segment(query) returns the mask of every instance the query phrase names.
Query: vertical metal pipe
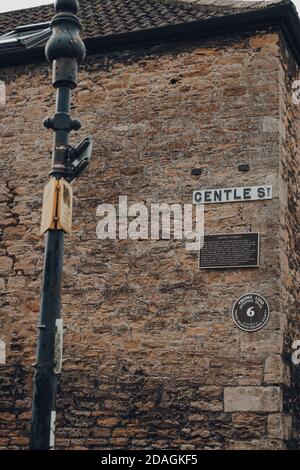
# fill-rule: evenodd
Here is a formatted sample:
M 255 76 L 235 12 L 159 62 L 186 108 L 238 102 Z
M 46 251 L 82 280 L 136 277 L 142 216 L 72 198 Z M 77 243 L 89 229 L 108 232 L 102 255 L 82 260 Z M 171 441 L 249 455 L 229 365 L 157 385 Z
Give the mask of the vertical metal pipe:
M 44 271 L 41 298 L 41 305 L 38 331 L 37 359 L 35 367 L 30 438 L 30 450 L 49 450 L 54 448 L 54 432 L 56 412 L 56 400 L 57 374 L 61 367 L 57 367 L 55 345 L 59 326 L 61 329 L 61 286 L 63 263 L 64 231 L 57 228 L 57 215 L 53 224 L 54 228 L 48 229 L 46 236 Z M 56 112 L 54 118 L 47 118 L 44 123 L 45 127 L 53 129 L 55 133 L 53 149 L 51 175 L 58 180 L 67 178 L 67 172 L 69 153 L 69 133 L 73 130 L 79 130 L 80 122 L 70 118 L 70 110 L 71 90 L 77 86 L 77 65 L 85 58 L 85 48 L 79 34 L 81 27 L 80 22 L 76 15 L 79 5 L 77 0 L 55 0 L 55 7 L 56 13 L 51 23 L 52 35 L 46 46 L 46 57 L 53 65 L 53 86 L 57 89 L 56 102 Z M 55 195 L 52 207 L 55 207 Z
M 63 177 L 66 170 L 66 150 L 68 146 L 69 142 L 69 134 L 71 129 L 63 128 L 65 129 L 55 129 L 53 147 L 52 170 L 52 175 L 56 177 Z M 70 108 L 71 90 L 68 86 L 57 87 L 56 96 L 56 116 L 66 116 L 70 114 Z
M 44 270 L 41 299 L 41 303 L 37 354 L 37 360 L 34 381 L 33 401 L 32 410 L 32 422 L 30 440 L 30 448 L 36 450 L 48 450 L 54 447 L 54 430 L 56 410 L 55 402 L 57 382 L 57 376 L 54 372 L 54 352 L 55 344 L 56 322 L 60 317 L 61 313 L 61 281 L 63 262 L 64 232 L 61 230 L 49 230 L 46 235 L 46 240 Z
M 65 112 L 69 113 L 70 111 L 71 92 L 70 88 L 66 86 L 62 86 L 62 87 L 57 88 L 56 101 L 56 111 L 59 112 Z

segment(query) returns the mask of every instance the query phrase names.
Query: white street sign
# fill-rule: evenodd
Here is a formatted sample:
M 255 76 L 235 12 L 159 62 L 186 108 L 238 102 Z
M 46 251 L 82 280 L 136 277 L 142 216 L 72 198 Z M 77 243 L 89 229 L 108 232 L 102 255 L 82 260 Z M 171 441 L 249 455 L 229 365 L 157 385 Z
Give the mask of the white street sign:
M 210 189 L 198 190 L 193 192 L 193 204 L 210 204 L 214 203 L 237 202 L 248 201 L 261 200 L 272 199 L 272 185 L 263 185 L 261 186 L 235 187 L 229 188 Z

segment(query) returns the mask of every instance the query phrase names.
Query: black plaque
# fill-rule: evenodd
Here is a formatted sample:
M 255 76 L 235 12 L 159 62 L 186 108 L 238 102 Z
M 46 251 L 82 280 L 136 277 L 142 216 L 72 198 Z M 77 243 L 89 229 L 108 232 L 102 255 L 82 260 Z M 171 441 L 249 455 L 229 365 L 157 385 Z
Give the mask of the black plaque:
M 253 331 L 257 331 L 265 326 L 269 319 L 270 314 L 269 310 L 269 306 L 266 300 L 261 296 L 257 294 L 253 293 L 249 293 L 240 297 L 235 303 L 233 307 L 232 314 L 234 320 L 237 326 L 244 331 L 252 332 Z
M 199 263 L 199 269 L 241 268 L 246 267 L 259 267 L 259 233 L 242 233 L 240 234 L 230 234 L 208 235 L 204 236 L 204 242 L 203 246 L 200 250 Z

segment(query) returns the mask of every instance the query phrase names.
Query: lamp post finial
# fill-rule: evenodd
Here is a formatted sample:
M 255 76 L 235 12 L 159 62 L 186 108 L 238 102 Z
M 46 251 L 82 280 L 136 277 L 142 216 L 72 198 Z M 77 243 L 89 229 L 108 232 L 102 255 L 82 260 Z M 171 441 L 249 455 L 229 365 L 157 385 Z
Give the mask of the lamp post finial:
M 65 11 L 69 11 L 75 14 L 77 13 L 79 9 L 79 5 L 78 0 L 56 0 L 55 3 L 55 11 L 58 12 Z

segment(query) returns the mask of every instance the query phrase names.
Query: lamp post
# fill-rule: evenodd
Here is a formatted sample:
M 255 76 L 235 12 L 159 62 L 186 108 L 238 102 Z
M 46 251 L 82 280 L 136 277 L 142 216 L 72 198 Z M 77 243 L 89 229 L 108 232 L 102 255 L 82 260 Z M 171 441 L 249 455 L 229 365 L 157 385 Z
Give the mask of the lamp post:
M 54 131 L 54 140 L 50 180 L 45 189 L 42 218 L 42 227 L 41 232 L 45 234 L 45 258 L 38 331 L 37 358 L 35 367 L 30 438 L 30 450 L 49 450 L 54 448 L 54 434 L 55 428 L 57 375 L 61 372 L 62 354 L 61 284 L 63 263 L 64 233 L 71 231 L 72 217 L 72 188 L 70 183 L 75 180 L 87 165 L 90 159 L 92 145 L 90 139 L 86 139 L 76 148 L 69 147 L 69 133 L 73 130 L 78 130 L 81 126 L 79 120 L 72 120 L 70 116 L 70 108 L 71 90 L 77 86 L 77 75 L 78 63 L 83 61 L 86 53 L 84 45 L 80 37 L 81 23 L 76 15 L 79 9 L 78 0 L 56 0 L 55 5 L 56 14 L 53 18 L 51 24 L 52 34 L 46 46 L 46 59 L 53 64 L 53 85 L 56 90 L 56 111 L 53 118 L 47 118 L 44 122 L 45 127 Z

